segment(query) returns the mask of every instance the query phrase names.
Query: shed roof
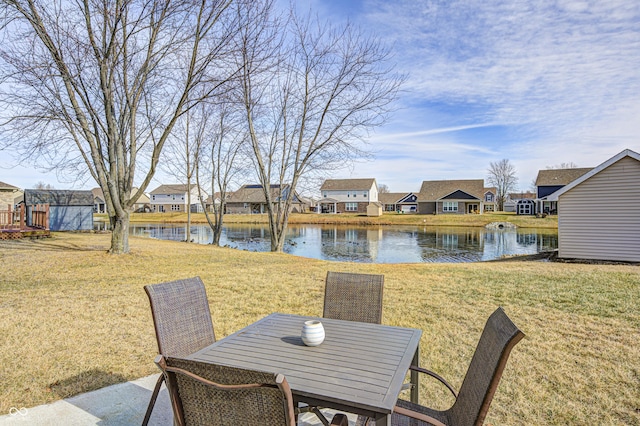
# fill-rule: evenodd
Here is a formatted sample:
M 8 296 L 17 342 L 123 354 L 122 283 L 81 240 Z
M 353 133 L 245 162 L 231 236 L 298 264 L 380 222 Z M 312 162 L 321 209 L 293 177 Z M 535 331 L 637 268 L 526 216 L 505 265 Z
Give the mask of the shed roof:
M 457 191 L 461 191 L 478 199 L 483 199 L 485 191 L 484 183 L 484 179 L 476 179 L 472 180 L 449 180 L 423 181 L 420 191 L 418 195 L 419 201 L 433 201 L 441 199 L 444 197 Z
M 612 157 L 598 166 L 581 175 L 562 188 L 556 191 L 547 198 L 551 201 L 557 201 L 559 196 L 567 192 L 598 173 L 624 158 L 629 157 L 634 159 L 640 162 L 640 154 L 629 149 L 625 149 L 625 150 Z
M 93 206 L 94 202 L 92 191 L 88 190 L 40 190 L 26 189 L 24 195 L 25 205 L 48 204 L 51 206 Z
M 536 181 L 536 186 L 555 186 L 566 185 L 592 170 L 594 168 L 571 168 L 567 169 L 555 169 L 539 170 Z
M 375 178 L 365 178 L 363 179 L 326 179 L 320 189 L 321 190 L 370 190 L 375 183 Z

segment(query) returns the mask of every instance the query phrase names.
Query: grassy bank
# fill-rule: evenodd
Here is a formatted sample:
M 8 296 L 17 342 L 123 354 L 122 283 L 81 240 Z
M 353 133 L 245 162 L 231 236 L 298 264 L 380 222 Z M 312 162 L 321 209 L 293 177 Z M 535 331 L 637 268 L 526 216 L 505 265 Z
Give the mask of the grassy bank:
M 484 226 L 493 222 L 509 222 L 524 228 L 546 228 L 557 229 L 557 216 L 549 216 L 545 218 L 537 218 L 533 216 L 520 216 L 513 213 L 495 213 L 455 215 L 454 214 L 426 215 L 386 213 L 379 217 L 370 217 L 354 214 L 292 214 L 289 220 L 290 224 L 348 224 L 371 225 L 409 225 L 432 226 Z M 146 223 L 187 223 L 187 213 L 135 213 L 131 215 L 131 222 Z M 253 215 L 225 215 L 224 219 L 225 223 L 268 223 L 268 218 L 266 214 L 255 214 Z M 192 214 L 192 223 L 206 223 L 206 218 L 204 214 Z M 108 220 L 107 216 L 103 214 L 95 216 L 96 220 Z
M 152 320 L 142 285 L 196 275 L 201 276 L 207 287 L 217 338 L 223 337 L 274 311 L 321 316 L 324 279 L 327 269 L 385 274 L 385 285 L 383 323 L 422 329 L 421 365 L 438 371 L 459 387 L 487 316 L 500 305 L 527 336 L 513 351 L 486 422 L 496 425 L 542 424 L 640 425 L 640 310 L 636 304 L 640 296 L 640 266 L 517 262 L 513 263 L 384 265 L 335 263 L 280 254 L 247 252 L 209 246 L 131 237 L 131 255 L 108 256 L 109 234 L 54 234 L 52 238 L 38 241 L 0 241 L 0 413 L 8 413 L 10 407 L 28 407 L 156 372 L 152 361 L 156 351 Z M 444 408 L 452 402 L 449 396 L 432 382 L 422 381 L 422 402 Z

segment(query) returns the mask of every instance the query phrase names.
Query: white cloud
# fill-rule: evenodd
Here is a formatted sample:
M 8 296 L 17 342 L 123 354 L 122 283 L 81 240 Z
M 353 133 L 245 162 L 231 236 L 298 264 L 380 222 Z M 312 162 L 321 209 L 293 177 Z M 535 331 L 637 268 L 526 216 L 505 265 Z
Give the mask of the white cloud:
M 398 137 L 408 152 L 407 157 L 442 150 L 432 139 L 418 137 L 438 133 L 440 129 L 455 129 L 465 122 L 499 125 L 511 129 L 508 139 L 491 141 L 477 137 L 472 131 L 439 142 L 450 143 L 448 156 L 441 156 L 441 160 L 450 162 L 452 168 L 465 160 L 469 163 L 458 172 L 473 170 L 484 172 L 490 161 L 511 158 L 521 173 L 521 184 L 525 189 L 540 169 L 563 162 L 573 162 L 581 166 L 595 166 L 627 147 L 638 151 L 640 124 L 640 3 L 623 0 L 602 1 L 458 0 L 439 2 L 423 0 L 364 1 L 362 22 L 394 43 L 395 58 L 409 75 L 404 102 L 406 106 L 428 100 L 427 116 L 439 107 L 448 110 L 431 123 L 424 117 L 416 121 L 424 127 L 413 126 L 406 132 L 396 129 L 381 129 L 380 143 Z M 478 146 L 475 158 L 468 146 Z M 414 111 L 411 115 L 414 119 L 420 115 Z

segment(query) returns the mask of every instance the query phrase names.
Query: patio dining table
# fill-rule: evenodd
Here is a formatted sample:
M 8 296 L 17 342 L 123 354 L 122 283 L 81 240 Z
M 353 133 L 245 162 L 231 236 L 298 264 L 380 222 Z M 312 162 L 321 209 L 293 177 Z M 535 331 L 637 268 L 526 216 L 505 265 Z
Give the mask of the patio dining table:
M 189 356 L 194 360 L 284 374 L 290 386 L 296 402 L 368 416 L 376 421 L 376 425 L 390 425 L 391 415 L 410 365 L 418 365 L 420 330 L 383 325 L 274 313 L 221 340 Z M 312 347 L 305 346 L 300 336 L 304 322 L 311 319 L 319 319 L 324 326 L 326 338 L 321 345 Z M 417 402 L 419 386 L 412 386 L 411 400 Z M 411 381 L 417 384 L 417 374 L 411 371 Z

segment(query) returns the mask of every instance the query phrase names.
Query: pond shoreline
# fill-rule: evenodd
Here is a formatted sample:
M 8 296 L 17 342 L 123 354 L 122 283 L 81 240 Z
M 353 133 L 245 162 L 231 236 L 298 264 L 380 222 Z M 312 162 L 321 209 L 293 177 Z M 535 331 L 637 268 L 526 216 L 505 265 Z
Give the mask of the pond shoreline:
M 290 215 L 288 224 L 313 224 L 378 226 L 401 225 L 423 226 L 484 227 L 493 223 L 509 223 L 519 228 L 557 229 L 557 216 L 548 216 L 544 218 L 539 218 L 511 213 L 497 212 L 499 213 L 469 214 L 452 214 L 430 215 L 386 213 L 379 217 L 370 217 L 362 215 L 344 213 L 340 214 L 296 213 Z M 187 213 L 132 213 L 130 217 L 130 223 L 187 223 Z M 264 214 L 254 214 L 252 215 L 225 215 L 222 222 L 232 224 L 268 224 L 268 216 Z M 207 219 L 203 213 L 191 213 L 191 224 L 207 224 Z M 94 221 L 108 222 L 107 214 L 94 214 Z

